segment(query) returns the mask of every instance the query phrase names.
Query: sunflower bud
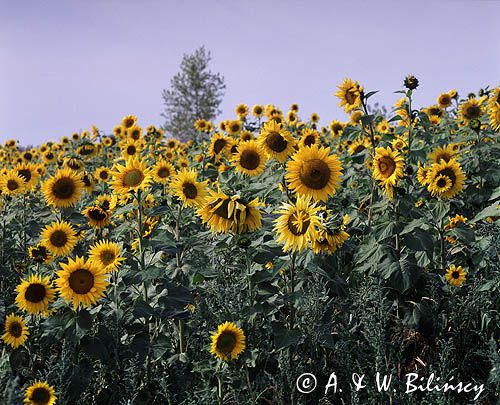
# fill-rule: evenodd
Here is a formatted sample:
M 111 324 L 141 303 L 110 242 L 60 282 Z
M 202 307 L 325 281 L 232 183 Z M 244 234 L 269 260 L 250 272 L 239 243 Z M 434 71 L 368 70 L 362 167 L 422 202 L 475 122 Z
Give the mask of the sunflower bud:
M 476 118 L 476 119 L 471 120 L 469 124 L 469 127 L 473 130 L 477 132 L 480 130 L 481 126 L 481 124 L 480 120 Z
M 412 75 L 408 75 L 404 80 L 404 85 L 407 89 L 412 90 L 416 89 L 418 87 L 419 83 L 418 79 L 414 76 Z

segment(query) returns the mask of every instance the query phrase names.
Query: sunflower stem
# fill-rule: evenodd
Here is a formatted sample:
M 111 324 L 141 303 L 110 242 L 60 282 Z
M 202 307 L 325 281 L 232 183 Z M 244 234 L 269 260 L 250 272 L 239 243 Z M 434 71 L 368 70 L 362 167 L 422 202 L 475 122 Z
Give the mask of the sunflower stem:
M 223 381 L 222 377 L 218 374 L 217 373 L 218 387 L 218 392 L 217 390 L 218 398 L 218 403 L 219 405 L 223 405 Z

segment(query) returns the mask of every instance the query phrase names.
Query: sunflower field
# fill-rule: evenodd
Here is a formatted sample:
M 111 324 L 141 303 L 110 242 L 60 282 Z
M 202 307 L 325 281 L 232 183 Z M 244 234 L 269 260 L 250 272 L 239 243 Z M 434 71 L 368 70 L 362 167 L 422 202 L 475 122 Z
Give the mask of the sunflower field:
M 404 391 L 404 374 L 411 373 L 485 385 L 476 403 L 493 404 L 500 393 L 500 365 L 498 320 L 500 279 L 500 87 L 461 96 L 454 89 L 437 95 L 436 105 L 417 107 L 413 98 L 418 92 L 418 79 L 408 75 L 390 112 L 373 104 L 377 92 L 364 89 L 357 81 L 345 78 L 334 95 L 348 118 L 321 126 L 317 113 L 303 118 L 296 103 L 287 112 L 274 105 L 237 105 L 234 117 L 215 123 L 202 119 L 195 121 L 198 137 L 183 144 L 154 126 L 141 127 L 136 116 L 128 115 L 108 134 L 95 127 L 34 147 L 25 147 L 10 139 L 0 148 L 0 352 L 0 398 L 2 404 L 377 404 L 445 404 L 474 402 L 473 393 L 437 390 Z M 353 372 L 371 379 L 377 372 L 393 376 L 394 390 L 379 391 L 372 383 L 359 390 L 351 382 Z M 319 386 L 307 393 L 298 386 L 298 377 L 306 373 L 314 374 Z M 333 372 L 343 390 L 324 390 Z

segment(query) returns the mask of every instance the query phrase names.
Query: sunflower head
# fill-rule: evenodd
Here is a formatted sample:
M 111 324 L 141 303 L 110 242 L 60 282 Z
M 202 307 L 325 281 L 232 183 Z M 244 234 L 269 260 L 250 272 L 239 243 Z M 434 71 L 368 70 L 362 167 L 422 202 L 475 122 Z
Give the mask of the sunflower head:
M 375 148 L 375 155 L 373 161 L 373 177 L 378 181 L 380 186 L 384 188 L 386 194 L 389 199 L 393 199 L 393 189 L 404 176 L 404 161 L 402 156 L 397 151 L 393 151 L 390 147 L 385 148 L 381 147 Z
M 441 159 L 440 163 L 433 164 L 427 174 L 427 184 L 429 192 L 434 196 L 438 195 L 442 198 L 451 198 L 463 190 L 465 181 L 465 176 L 459 163 L 453 158 L 447 162 Z
M 25 391 L 24 404 L 37 405 L 52 405 L 56 403 L 56 398 L 54 388 L 46 382 L 39 381 L 35 381 L 32 385 L 28 387 Z
M 446 281 L 451 285 L 456 287 L 460 287 L 466 281 L 466 277 L 467 273 L 462 267 L 462 266 L 451 265 L 447 270 L 445 276 Z
M 363 87 L 359 85 L 357 81 L 354 81 L 346 77 L 338 88 L 340 89 L 334 94 L 340 99 L 339 105 L 345 109 L 343 110 L 347 113 L 360 107 L 361 105 L 361 92 L 363 91 Z
M 288 131 L 283 128 L 283 125 L 273 120 L 265 123 L 257 141 L 266 153 L 272 158 L 274 158 L 280 162 L 284 162 L 293 151 L 296 144 L 296 140 Z
M 249 176 L 255 176 L 263 172 L 267 159 L 267 155 L 257 142 L 253 140 L 249 140 L 240 144 L 232 158 L 233 163 L 238 171 Z
M 17 294 L 16 299 L 16 303 L 19 308 L 24 311 L 36 315 L 41 313 L 46 314 L 48 311 L 48 306 L 54 299 L 54 291 L 49 276 L 43 277 L 37 274 L 31 274 L 28 278 L 23 280 L 16 288 Z
M 105 240 L 101 240 L 90 247 L 89 252 L 89 260 L 95 263 L 100 267 L 101 267 L 107 272 L 117 270 L 121 264 L 125 259 L 121 254 L 121 249 L 116 243 Z
M 42 245 L 46 247 L 53 256 L 58 257 L 68 255 L 73 249 L 77 242 L 76 232 L 70 223 L 63 221 L 58 221 L 46 226 L 42 231 L 41 236 L 42 242 L 41 240 Z
M 207 181 L 199 182 L 197 180 L 198 173 L 193 169 L 181 169 L 171 181 L 171 188 L 174 193 L 184 204 L 184 206 L 193 207 L 200 207 L 204 202 L 207 195 Z
M 24 345 L 29 335 L 29 331 L 25 323 L 23 318 L 12 313 L 6 317 L 4 324 L 4 332 L 2 335 L 2 340 L 8 345 L 15 349 L 19 347 Z
M 5 195 L 15 195 L 24 193 L 26 189 L 26 184 L 23 177 L 19 175 L 17 171 L 13 170 L 10 170 L 5 173 L 0 175 L 0 191 Z
M 131 158 L 126 161 L 125 166 L 118 164 L 115 169 L 111 174 L 113 176 L 113 180 L 111 186 L 113 190 L 116 194 L 125 194 L 132 191 L 145 190 L 149 187 L 151 180 L 150 169 L 148 168 L 145 160 L 140 160 L 137 158 Z
M 42 189 L 45 198 L 48 204 L 58 208 L 73 207 L 78 201 L 82 193 L 85 186 L 80 174 L 77 173 L 70 169 L 67 168 L 58 170 L 54 175 L 44 182 Z
M 211 347 L 210 351 L 212 355 L 226 361 L 233 359 L 237 359 L 240 354 L 246 349 L 246 339 L 243 330 L 233 323 L 231 322 L 226 322 L 220 325 L 219 324 L 217 331 L 212 333 L 211 341 Z

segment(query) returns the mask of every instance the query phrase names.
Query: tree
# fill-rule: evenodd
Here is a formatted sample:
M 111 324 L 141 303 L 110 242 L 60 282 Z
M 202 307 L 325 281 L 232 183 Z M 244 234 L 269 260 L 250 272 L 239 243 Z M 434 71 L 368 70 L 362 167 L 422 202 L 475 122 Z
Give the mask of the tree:
M 171 80 L 171 86 L 169 90 L 163 90 L 162 97 L 164 101 L 165 109 L 161 115 L 165 118 L 164 129 L 175 138 L 183 141 L 196 137 L 197 133 L 194 127 L 194 122 L 199 118 L 211 120 L 222 112 L 219 108 L 225 90 L 224 77 L 219 73 L 213 73 L 208 69 L 212 54 L 202 46 L 192 54 L 184 54 L 180 67 L 180 71 Z

